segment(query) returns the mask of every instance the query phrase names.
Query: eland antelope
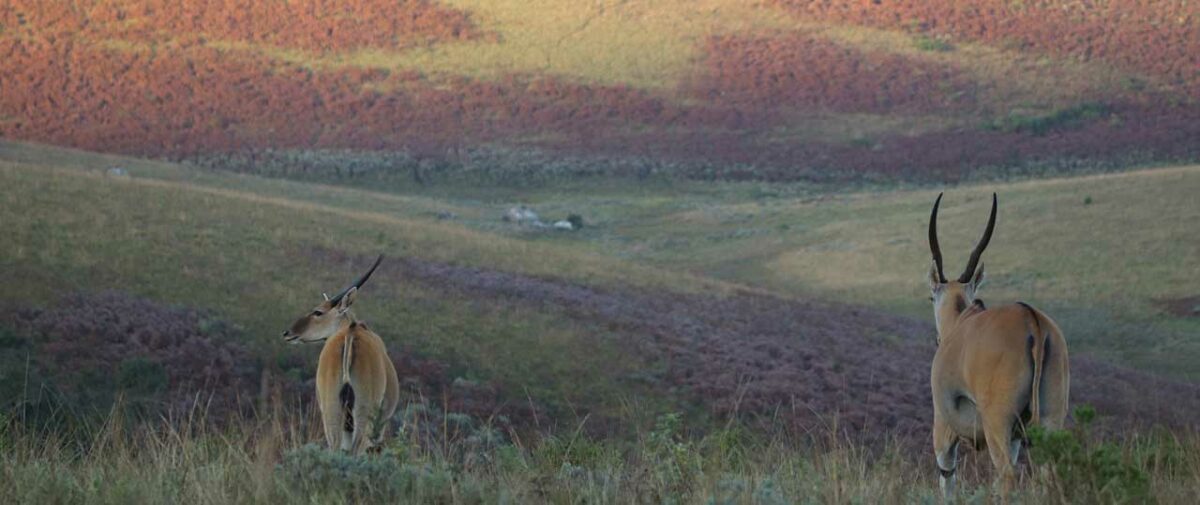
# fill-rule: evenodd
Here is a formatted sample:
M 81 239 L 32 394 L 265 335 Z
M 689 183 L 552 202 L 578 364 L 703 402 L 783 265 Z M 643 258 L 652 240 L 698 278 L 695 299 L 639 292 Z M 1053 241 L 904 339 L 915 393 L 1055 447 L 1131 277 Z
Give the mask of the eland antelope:
M 381 255 L 367 273 L 334 297 L 325 296 L 325 301 L 297 320 L 283 334 L 284 339 L 292 344 L 325 342 L 320 354 L 316 378 L 317 398 L 327 442 L 331 448 L 337 447 L 355 454 L 379 444 L 387 434 L 386 425 L 399 403 L 399 384 L 397 374 L 382 339 L 356 318 L 350 310 L 358 291 L 383 260 Z
M 985 275 L 979 260 L 993 234 L 998 202 L 994 193 L 990 217 L 983 235 L 970 256 L 964 271 L 955 281 L 946 281 L 937 238 L 936 223 L 941 197 L 940 193 L 931 212 L 928 236 L 933 262 L 929 274 L 937 336 L 937 350 L 932 363 L 931 383 L 934 412 L 933 443 L 942 491 L 948 497 L 953 491 L 959 442 L 966 441 L 978 448 L 987 447 L 1004 497 L 1012 487 L 1016 463 L 1027 426 L 1040 425 L 1048 429 L 1061 428 L 1067 414 L 1069 382 L 1067 346 L 1061 331 L 1047 315 L 1023 302 L 988 308 L 976 296 Z

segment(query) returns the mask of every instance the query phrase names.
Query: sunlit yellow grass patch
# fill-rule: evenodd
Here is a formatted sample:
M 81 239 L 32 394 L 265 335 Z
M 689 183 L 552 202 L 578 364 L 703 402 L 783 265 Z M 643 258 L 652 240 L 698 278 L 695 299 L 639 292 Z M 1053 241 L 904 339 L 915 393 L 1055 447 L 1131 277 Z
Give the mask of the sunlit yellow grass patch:
M 1188 280 L 1200 274 L 1200 257 L 1195 254 L 1195 244 L 1200 244 L 1200 207 L 1194 203 L 1200 188 L 1200 167 L 1192 166 L 1089 177 L 949 189 L 939 217 L 939 237 L 947 264 L 947 275 L 956 275 L 986 223 L 991 191 L 998 191 L 1000 204 L 996 233 L 983 259 L 992 280 L 985 289 L 989 299 L 1016 299 L 1118 305 L 1148 313 L 1153 298 L 1190 295 L 1196 288 Z M 906 298 L 920 300 L 930 259 L 924 232 L 935 191 L 859 194 L 837 208 L 838 218 L 810 233 L 799 247 L 781 253 L 766 266 L 778 281 L 819 287 L 822 291 L 841 293 L 843 297 L 879 303 Z
M 512 74 L 533 74 L 565 77 L 584 82 L 650 88 L 673 88 L 692 67 L 703 38 L 713 34 L 751 32 L 785 27 L 784 14 L 741 2 L 719 0 L 638 2 L 549 0 L 447 0 L 448 6 L 468 11 L 482 30 L 496 34 L 476 41 L 443 43 L 402 51 L 369 49 L 329 55 L 314 55 L 242 44 L 224 44 L 227 48 L 259 51 L 281 59 L 319 67 L 358 66 L 420 71 L 435 76 L 468 76 L 487 79 Z

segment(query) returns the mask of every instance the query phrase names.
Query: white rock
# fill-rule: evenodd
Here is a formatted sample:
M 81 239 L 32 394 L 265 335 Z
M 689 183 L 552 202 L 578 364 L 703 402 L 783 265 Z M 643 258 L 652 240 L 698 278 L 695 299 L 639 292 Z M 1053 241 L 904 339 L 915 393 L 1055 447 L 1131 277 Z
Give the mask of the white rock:
M 540 222 L 540 218 L 536 212 L 529 208 L 523 205 L 510 208 L 505 215 L 504 220 L 520 223 L 527 222 L 533 223 Z

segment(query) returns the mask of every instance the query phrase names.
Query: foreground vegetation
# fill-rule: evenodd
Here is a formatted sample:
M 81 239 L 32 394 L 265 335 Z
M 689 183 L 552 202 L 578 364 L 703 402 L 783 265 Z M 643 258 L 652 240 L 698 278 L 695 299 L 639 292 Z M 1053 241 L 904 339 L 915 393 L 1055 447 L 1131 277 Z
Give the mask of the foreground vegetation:
M 891 444 L 873 448 L 832 437 L 802 438 L 784 434 L 762 435 L 734 426 L 696 435 L 673 413 L 642 422 L 635 437 L 625 440 L 595 440 L 576 432 L 525 440 L 450 414 L 436 423 L 437 436 L 424 437 L 423 417 L 411 410 L 399 416 L 404 423 L 381 454 L 356 457 L 326 450 L 314 442 L 313 423 L 276 412 L 217 430 L 196 415 L 183 420 L 136 423 L 114 412 L 103 423 L 61 432 L 26 429 L 9 422 L 0 434 L 0 499 L 7 503 L 344 503 L 367 500 L 412 503 L 819 503 L 936 503 L 936 475 L 926 453 Z M 1026 464 L 1017 497 L 1020 502 L 1041 503 L 1127 502 L 1189 503 L 1200 480 L 1200 437 L 1195 434 L 1132 436 L 1118 443 L 1104 442 L 1084 428 L 1068 432 L 1036 435 L 1031 462 Z M 992 493 L 986 454 L 967 451 L 959 473 L 964 477 L 960 491 L 967 503 L 985 502 Z

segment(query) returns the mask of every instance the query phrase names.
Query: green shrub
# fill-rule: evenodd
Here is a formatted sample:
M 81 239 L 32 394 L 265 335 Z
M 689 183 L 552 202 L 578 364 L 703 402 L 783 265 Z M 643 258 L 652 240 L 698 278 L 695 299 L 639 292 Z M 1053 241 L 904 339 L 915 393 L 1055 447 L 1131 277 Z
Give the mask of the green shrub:
M 735 505 L 743 503 L 752 503 L 758 505 L 782 505 L 796 502 L 787 498 L 773 478 L 767 477 L 756 479 L 729 474 L 722 476 L 713 487 L 712 496 L 705 502 L 710 505 Z
M 922 34 L 917 36 L 914 40 L 914 45 L 918 50 L 933 52 L 945 52 L 953 50 L 953 46 L 945 39 Z
M 276 470 L 283 478 L 293 485 L 313 492 L 353 498 L 349 501 L 404 501 L 418 495 L 430 498 L 429 493 L 449 492 L 452 477 L 448 471 L 425 464 L 406 464 L 394 457 L 382 456 L 354 456 L 344 452 L 326 450 L 316 444 L 309 444 L 285 453 Z
M 692 442 L 684 437 L 682 413 L 674 412 L 661 415 L 656 419 L 655 428 L 648 434 L 645 450 L 654 471 L 656 480 L 661 484 L 662 490 L 673 496 L 689 495 L 691 484 L 696 483 L 696 477 L 700 472 L 702 464 L 698 451 L 694 450 Z
M 25 347 L 27 342 L 25 338 L 17 334 L 17 332 L 5 327 L 0 327 L 0 349 L 19 349 Z
M 1144 468 L 1126 454 L 1115 443 L 1097 441 L 1089 428 L 1097 413 L 1091 406 L 1080 406 L 1073 411 L 1077 426 L 1071 430 L 1048 431 L 1038 427 L 1029 428 L 1030 457 L 1033 464 L 1047 469 L 1048 486 L 1056 491 L 1070 503 L 1120 502 L 1143 502 L 1149 498 L 1149 478 Z
M 1075 127 L 1086 121 L 1110 115 L 1110 109 L 1106 104 L 1095 102 L 1087 102 L 1070 107 L 1057 109 L 1048 113 L 1031 115 L 1019 113 L 1012 113 L 1007 116 L 995 119 L 984 127 L 994 131 L 1027 133 L 1037 136 L 1043 135 L 1053 130 Z
M 137 397 L 149 397 L 165 390 L 168 383 L 168 377 L 162 365 L 142 357 L 138 357 L 122 361 L 118 370 L 117 383 L 120 389 L 127 394 Z

